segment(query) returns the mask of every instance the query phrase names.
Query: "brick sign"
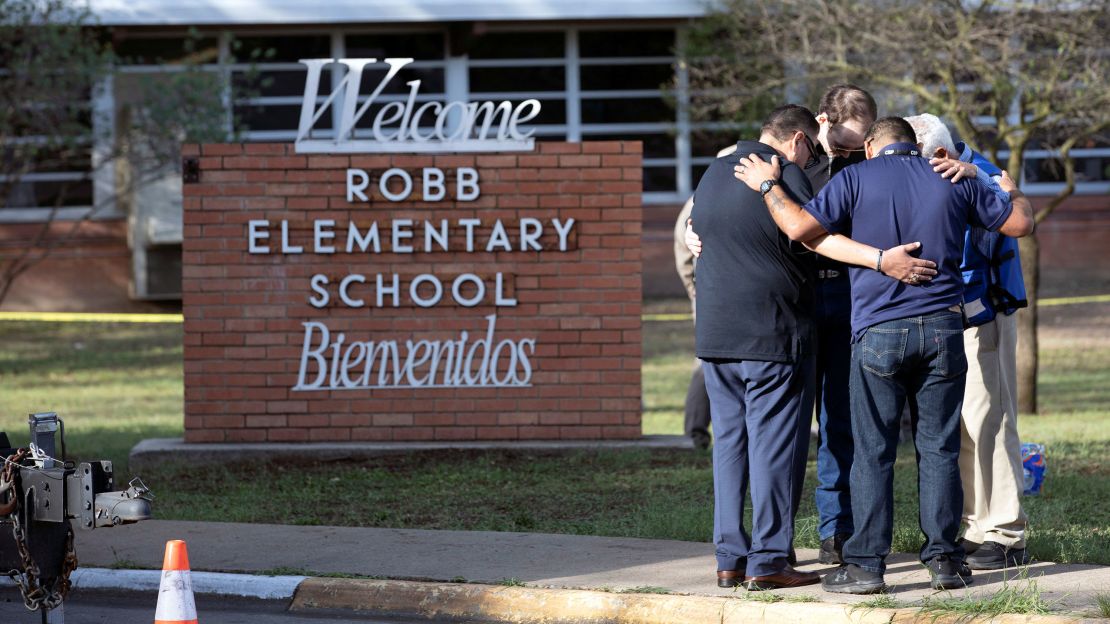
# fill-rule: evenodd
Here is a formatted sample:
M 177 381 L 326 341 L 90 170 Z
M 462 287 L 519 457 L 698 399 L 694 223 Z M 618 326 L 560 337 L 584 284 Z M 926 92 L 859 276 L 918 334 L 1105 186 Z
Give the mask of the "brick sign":
M 184 155 L 200 180 L 184 184 L 183 300 L 185 320 L 185 439 L 190 442 L 548 439 L 620 439 L 640 436 L 641 292 L 641 148 L 638 142 L 539 143 L 531 154 L 353 155 L 296 154 L 291 144 L 220 144 L 186 147 Z

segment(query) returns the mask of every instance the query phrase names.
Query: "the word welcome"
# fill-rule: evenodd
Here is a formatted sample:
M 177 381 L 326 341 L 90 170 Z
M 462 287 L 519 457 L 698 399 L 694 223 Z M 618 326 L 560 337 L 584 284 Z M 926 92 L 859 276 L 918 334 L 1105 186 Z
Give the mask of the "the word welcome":
M 407 100 L 386 102 L 373 118 L 369 133 L 372 139 L 360 139 L 355 126 L 376 102 L 386 86 L 402 68 L 413 62 L 412 58 L 383 58 L 389 70 L 371 93 L 363 99 L 359 92 L 365 67 L 378 64 L 378 58 L 353 58 L 348 59 L 303 59 L 299 61 L 308 68 L 295 149 L 299 153 L 409 153 L 503 151 L 529 151 L 533 149 L 532 131 L 522 132 L 518 126 L 533 119 L 540 113 L 540 102 L 535 99 L 527 99 L 514 106 L 509 101 L 493 102 L 430 101 L 416 106 L 421 80 L 406 82 L 410 89 Z M 328 65 L 345 67 L 345 74 L 335 89 L 317 106 L 321 72 Z M 330 139 L 313 139 L 313 129 L 330 106 L 338 111 L 338 128 Z M 496 125 L 496 133 L 491 136 L 491 131 Z

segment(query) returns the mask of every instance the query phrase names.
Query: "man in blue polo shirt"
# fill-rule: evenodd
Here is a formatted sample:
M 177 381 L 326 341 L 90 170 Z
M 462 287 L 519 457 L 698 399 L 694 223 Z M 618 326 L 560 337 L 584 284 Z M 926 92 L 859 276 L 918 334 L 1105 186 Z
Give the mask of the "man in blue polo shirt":
M 889 554 L 893 527 L 893 471 L 901 413 L 908 400 L 915 423 L 914 440 L 918 456 L 920 521 L 927 539 L 919 555 L 930 571 L 934 589 L 963 586 L 970 578 L 958 540 L 963 495 L 959 476 L 960 414 L 967 365 L 963 343 L 964 316 L 961 307 L 964 287 L 959 269 L 963 251 L 964 231 L 969 223 L 1018 238 L 1032 232 L 1031 205 L 1007 176 L 1000 183 L 1013 199 L 1010 205 L 976 179 L 952 183 L 936 175 L 928 161 L 921 157 L 913 128 L 902 118 L 890 117 L 874 122 L 864 140 L 867 161 L 847 168 L 803 207 L 776 187 L 779 171 L 777 159 L 767 162 L 755 154 L 739 160 L 735 175 L 752 189 L 773 186 L 763 197 L 776 224 L 794 241 L 809 241 L 827 233 L 844 234 L 861 243 L 884 249 L 905 241 L 920 241 L 925 254 L 938 262 L 938 273 L 930 283 L 914 288 L 881 276 L 882 252 L 877 253 L 875 271 L 851 268 L 853 350 L 851 375 L 852 427 L 855 446 L 851 482 L 855 534 L 844 544 L 844 565 L 823 579 L 825 590 L 841 593 L 872 593 L 884 590 L 885 557 Z
M 960 469 L 964 493 L 963 521 L 967 528 L 961 541 L 966 553 L 970 569 L 997 569 L 1025 565 L 1031 560 L 1026 550 L 1027 517 L 1021 505 L 1023 478 L 1021 444 L 1017 428 L 1016 329 L 1015 311 L 1027 305 L 1017 240 L 973 227 L 966 232 L 962 270 L 965 284 L 964 303 L 970 327 L 964 334 L 965 350 L 969 365 L 963 404 Z M 1001 178 L 1001 169 L 964 144 L 954 144 L 950 131 L 940 119 L 929 113 L 906 118 L 914 129 L 926 155 L 944 153 L 959 159 L 945 162 L 952 179 L 976 176 L 1000 193 L 995 180 Z

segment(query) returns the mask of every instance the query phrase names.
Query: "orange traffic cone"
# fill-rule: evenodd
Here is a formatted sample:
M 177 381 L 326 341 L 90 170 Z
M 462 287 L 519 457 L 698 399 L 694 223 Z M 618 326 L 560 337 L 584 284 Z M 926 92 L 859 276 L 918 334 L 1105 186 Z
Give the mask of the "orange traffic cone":
M 197 618 L 186 545 L 182 540 L 167 541 L 155 619 L 155 624 L 197 624 Z

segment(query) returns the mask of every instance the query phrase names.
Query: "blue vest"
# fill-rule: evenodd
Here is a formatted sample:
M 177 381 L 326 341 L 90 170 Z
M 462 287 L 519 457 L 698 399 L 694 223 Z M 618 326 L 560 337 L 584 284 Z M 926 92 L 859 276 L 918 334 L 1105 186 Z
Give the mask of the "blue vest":
M 961 269 L 965 285 L 964 298 L 965 311 L 972 326 L 982 325 L 994 319 L 997 313 L 1011 314 L 1018 309 L 1028 305 L 1017 242 L 1014 238 L 970 226 L 965 233 L 964 252 Z M 981 155 L 960 142 L 956 147 L 960 154 L 960 160 L 974 164 L 983 172 L 991 177 L 1001 175 L 1001 170 Z

